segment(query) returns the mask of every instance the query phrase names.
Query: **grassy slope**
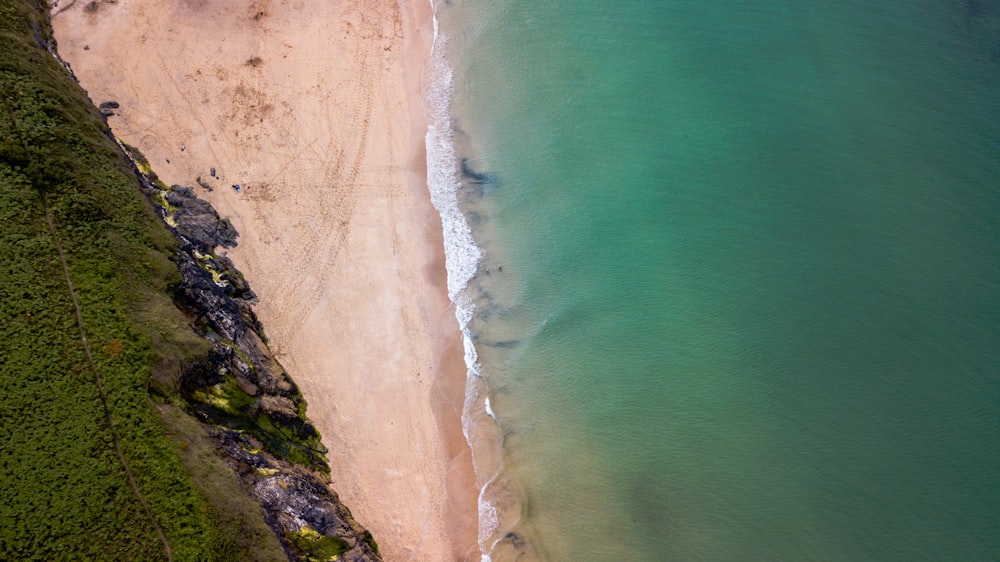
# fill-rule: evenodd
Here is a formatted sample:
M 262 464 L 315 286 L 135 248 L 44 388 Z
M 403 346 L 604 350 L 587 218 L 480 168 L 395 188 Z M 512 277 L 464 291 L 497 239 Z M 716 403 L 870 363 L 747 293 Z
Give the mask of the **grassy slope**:
M 284 558 L 257 505 L 243 493 L 231 472 L 213 454 L 201 427 L 169 403 L 152 405 L 146 388 L 151 372 L 168 373 L 205 350 L 167 294 L 179 277 L 169 259 L 174 243 L 139 192 L 115 144 L 108 137 L 94 107 L 53 57 L 37 44 L 48 35 L 45 11 L 25 0 L 0 0 L 0 397 L 0 560 L 162 560 L 170 549 L 174 560 L 239 560 Z M 57 249 L 61 244 L 93 362 L 89 361 L 71 290 Z M 132 487 L 125 471 L 131 471 L 137 486 Z

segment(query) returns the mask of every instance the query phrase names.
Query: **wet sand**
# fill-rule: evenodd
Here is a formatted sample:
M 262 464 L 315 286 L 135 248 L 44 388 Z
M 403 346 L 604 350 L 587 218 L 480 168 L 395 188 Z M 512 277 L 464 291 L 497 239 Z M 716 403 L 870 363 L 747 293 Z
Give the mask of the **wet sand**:
M 387 561 L 477 559 L 476 534 L 477 508 L 471 457 L 460 428 L 465 376 L 460 335 L 446 293 L 441 224 L 426 192 L 425 124 L 420 95 L 421 71 L 431 38 L 430 7 L 425 1 L 209 0 L 84 2 L 61 0 L 51 8 L 58 48 L 96 104 L 113 99 L 122 106 L 108 119 L 117 137 L 141 150 L 165 183 L 191 185 L 239 229 L 239 245 L 228 252 L 261 299 L 257 309 L 273 350 L 301 388 L 329 452 L 333 488 L 376 539 Z M 213 191 L 197 186 L 199 176 Z

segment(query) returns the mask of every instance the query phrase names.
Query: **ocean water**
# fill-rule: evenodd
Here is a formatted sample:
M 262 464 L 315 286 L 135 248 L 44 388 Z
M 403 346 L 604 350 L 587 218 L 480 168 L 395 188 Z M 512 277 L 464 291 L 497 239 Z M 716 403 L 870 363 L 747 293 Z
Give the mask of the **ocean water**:
M 988 0 L 828 1 L 691 1 L 435 0 L 438 28 L 433 67 L 426 77 L 430 186 L 445 219 L 451 294 L 466 338 L 470 380 L 465 422 L 481 481 L 481 549 L 492 561 L 717 560 L 1000 560 L 1000 2 Z

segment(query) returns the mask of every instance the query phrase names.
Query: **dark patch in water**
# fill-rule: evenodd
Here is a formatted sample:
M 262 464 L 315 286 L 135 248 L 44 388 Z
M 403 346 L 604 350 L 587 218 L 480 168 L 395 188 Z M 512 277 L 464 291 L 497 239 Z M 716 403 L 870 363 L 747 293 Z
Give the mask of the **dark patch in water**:
M 515 432 L 513 428 L 507 427 L 502 432 L 502 436 L 501 447 L 507 448 L 509 439 L 515 435 Z
M 629 497 L 633 506 L 629 513 L 635 514 L 630 521 L 634 527 L 644 530 L 642 532 L 652 539 L 659 540 L 667 543 L 674 542 L 682 532 L 671 518 L 670 503 L 662 491 L 663 483 L 654 479 L 639 477 L 629 483 Z
M 494 310 L 483 309 L 477 306 L 476 316 L 475 317 L 477 320 L 486 321 L 490 320 L 492 317 L 497 316 L 497 312 Z M 473 340 L 478 344 L 478 337 Z
M 975 49 L 980 50 L 985 60 L 992 64 L 1000 63 L 1000 0 L 960 0 L 960 4 L 963 14 L 963 20 L 965 31 L 969 36 Z
M 506 349 L 510 349 L 515 347 L 520 344 L 520 340 L 505 340 L 501 341 L 480 341 L 479 343 L 482 345 L 497 348 Z
M 488 190 L 498 187 L 499 183 L 495 174 L 487 172 L 481 172 L 476 170 L 470 165 L 468 157 L 463 157 L 460 161 L 460 166 L 461 182 L 465 192 L 481 198 Z
M 467 210 L 462 214 L 464 214 L 467 222 L 472 227 L 480 225 L 486 220 L 480 213 L 472 210 Z
M 974 18 L 992 14 L 996 9 L 1000 3 L 995 0 L 963 0 L 963 5 L 965 9 L 965 14 L 967 18 Z
M 476 310 L 475 319 L 484 321 L 494 317 L 504 318 L 509 316 L 512 310 L 511 308 L 498 303 L 488 291 L 479 290 L 476 300 Z
M 518 534 L 514 532 L 510 532 L 505 535 L 503 540 L 509 542 L 513 548 L 519 550 L 523 549 L 526 544 L 525 539 Z
M 495 183 L 495 175 L 490 173 L 478 172 L 471 167 L 468 162 L 468 158 L 463 157 L 460 164 L 461 172 L 463 179 L 471 183 L 482 185 Z

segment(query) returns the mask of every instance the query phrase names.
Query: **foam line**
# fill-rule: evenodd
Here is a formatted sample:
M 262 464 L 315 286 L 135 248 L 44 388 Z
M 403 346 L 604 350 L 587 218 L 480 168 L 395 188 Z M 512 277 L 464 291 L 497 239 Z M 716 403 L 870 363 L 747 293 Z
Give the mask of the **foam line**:
M 432 203 L 442 218 L 448 291 L 463 338 L 464 356 L 467 372 L 466 406 L 462 415 L 463 432 L 471 448 L 470 427 L 470 405 L 476 402 L 475 379 L 480 376 L 478 356 L 469 327 L 475 310 L 468 286 L 477 273 L 484 252 L 475 244 L 470 227 L 460 209 L 458 200 L 460 159 L 456 155 L 450 111 L 453 92 L 453 74 L 445 53 L 448 39 L 440 29 L 437 17 L 437 3 L 432 0 L 433 24 L 434 35 L 430 62 L 424 77 L 424 108 L 428 123 L 426 138 L 428 175 L 427 183 Z M 483 562 L 489 562 L 491 546 L 486 544 L 499 526 L 497 510 L 486 498 L 487 487 L 495 480 L 495 476 L 481 488 L 478 498 L 479 525 L 478 540 Z M 491 408 L 487 413 L 495 419 Z M 472 456 L 475 464 L 475 449 Z

